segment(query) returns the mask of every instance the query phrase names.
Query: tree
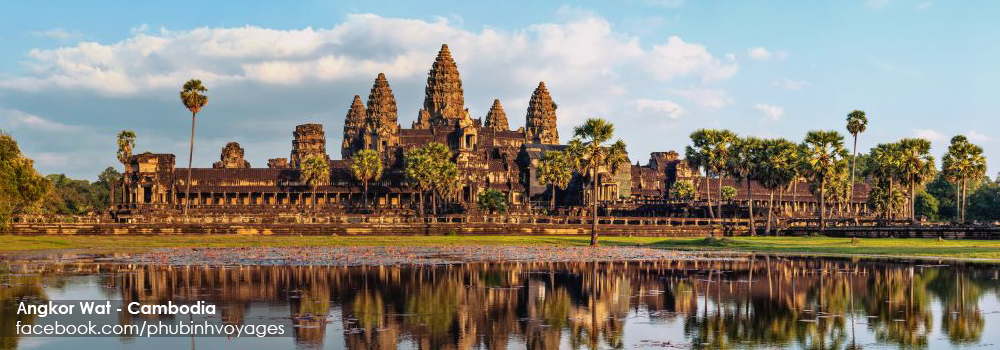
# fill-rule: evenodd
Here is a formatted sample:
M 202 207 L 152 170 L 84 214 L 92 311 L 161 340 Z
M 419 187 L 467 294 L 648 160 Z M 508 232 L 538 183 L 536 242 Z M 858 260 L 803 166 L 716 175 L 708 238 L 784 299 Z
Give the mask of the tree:
M 865 112 L 860 110 L 854 110 L 847 115 L 847 123 L 846 127 L 848 131 L 853 137 L 852 162 L 851 166 L 850 189 L 849 198 L 853 198 L 853 190 L 855 182 L 855 177 L 857 158 L 857 143 L 858 135 L 866 130 L 868 122 Z
M 363 183 L 364 189 L 364 206 L 368 207 L 368 202 L 369 182 L 378 180 L 383 175 L 383 166 L 382 161 L 377 151 L 370 149 L 366 149 L 358 152 L 353 155 L 351 165 L 352 174 L 357 180 Z
M 204 94 L 208 89 L 202 85 L 201 80 L 191 79 L 184 84 L 180 93 L 180 98 L 184 106 L 190 111 L 192 116 L 190 145 L 189 152 L 188 174 L 186 184 L 184 207 L 183 213 L 186 221 L 188 210 L 188 204 L 190 201 L 190 191 L 192 162 L 193 160 L 193 144 L 195 132 L 195 117 L 208 103 L 208 97 Z
M 738 138 L 736 134 L 728 130 L 700 129 L 690 135 L 693 145 L 686 148 L 686 156 L 693 159 L 705 169 L 706 177 L 710 176 L 709 171 L 717 175 L 718 179 L 719 194 L 721 199 L 723 174 L 726 170 L 727 166 L 726 162 L 730 159 L 731 148 Z M 709 205 L 709 212 L 712 217 L 715 217 L 711 208 L 711 197 L 710 193 L 708 197 Z M 721 200 L 718 204 L 717 209 L 721 216 Z
M 492 214 L 496 212 L 502 213 L 506 212 L 507 208 L 506 198 L 500 191 L 493 189 L 489 189 L 480 193 L 478 199 L 478 206 L 480 210 L 485 210 Z
M 614 125 L 602 118 L 589 118 L 581 125 L 574 128 L 574 139 L 568 148 L 570 157 L 574 159 L 581 173 L 591 175 L 592 190 L 591 194 L 593 219 L 590 246 L 598 246 L 597 219 L 597 210 L 598 198 L 597 185 L 601 168 L 606 169 L 610 174 L 615 174 L 624 167 L 628 165 L 626 146 L 624 142 L 620 140 L 609 146 L 604 146 L 604 143 L 610 140 L 614 133 Z
M 801 148 L 803 152 L 801 167 L 803 175 L 816 185 L 813 194 L 817 196 L 820 202 L 819 213 L 821 232 L 825 231 L 826 207 L 826 194 L 827 182 L 836 176 L 838 172 L 846 171 L 845 159 L 847 154 L 843 146 L 843 138 L 837 131 L 809 131 L 806 136 Z
M 572 178 L 572 169 L 566 153 L 559 151 L 546 151 L 539 160 L 537 169 L 538 173 L 538 180 L 542 183 L 551 185 L 550 210 L 555 211 L 555 198 L 557 189 L 565 189 Z
M 693 182 L 690 180 L 681 180 L 674 183 L 670 191 L 670 197 L 678 198 L 686 200 L 690 200 L 694 199 L 696 191 Z
M 888 219 L 901 209 L 905 201 L 905 196 L 895 185 L 900 182 L 902 177 L 902 156 L 899 143 L 886 143 L 878 145 L 872 149 L 866 158 L 865 173 L 872 181 L 872 187 L 869 192 L 868 199 L 869 206 L 883 218 Z
M 910 218 L 912 223 L 916 224 L 915 205 L 915 196 L 916 188 L 921 186 L 932 178 L 936 171 L 933 157 L 929 153 L 931 145 L 929 141 L 917 138 L 907 138 L 899 142 L 899 151 L 901 152 L 900 167 L 903 183 L 908 187 L 910 210 Z
M 316 191 L 318 186 L 322 184 L 328 183 L 330 177 L 329 164 L 323 155 L 317 154 L 310 154 L 303 159 L 299 164 L 299 168 L 301 180 L 310 187 L 312 191 L 313 206 L 314 210 L 317 204 Z
M 421 195 L 419 203 L 421 215 L 424 213 L 423 204 L 424 200 L 423 194 L 429 191 L 432 195 L 432 204 L 433 214 L 437 216 L 437 195 L 451 193 L 461 186 L 460 175 L 456 164 L 451 160 L 452 156 L 451 150 L 446 146 L 437 142 L 432 142 L 424 146 L 407 151 L 404 156 L 406 180 L 418 189 Z
M 966 203 L 966 195 L 968 191 L 969 181 L 977 181 L 985 176 L 986 166 L 986 161 L 983 155 L 983 149 L 977 145 L 973 144 L 964 136 L 959 135 L 952 138 L 947 152 L 942 160 L 942 170 L 944 177 L 956 185 L 956 210 L 958 221 L 965 223 Z
M 0 130 L 0 231 L 6 231 L 14 215 L 24 212 L 25 210 L 38 204 L 51 189 L 51 183 L 43 177 L 34 169 L 32 160 L 23 156 L 15 139 L 11 135 Z
M 917 216 L 922 216 L 932 221 L 936 221 L 938 219 L 939 207 L 939 201 L 934 196 L 923 190 L 917 192 L 915 199 L 915 212 Z
M 769 191 L 769 198 L 768 211 L 765 232 L 771 232 L 772 217 L 774 212 L 774 191 L 780 192 L 791 184 L 797 178 L 798 174 L 797 170 L 799 150 L 797 145 L 785 139 L 769 139 L 763 141 L 761 153 L 764 159 L 760 164 L 760 169 L 755 174 L 754 179 L 763 187 Z
M 734 187 L 726 185 L 721 188 L 720 195 L 721 201 L 728 202 L 735 200 L 737 198 L 738 192 Z
M 743 138 L 737 138 L 733 145 L 727 161 L 726 173 L 734 178 L 739 182 L 745 184 L 746 188 L 748 210 L 749 226 L 749 235 L 756 235 L 756 228 L 753 207 L 752 180 L 757 180 L 761 178 L 762 172 L 762 164 L 766 162 L 762 139 L 750 136 Z
M 132 156 L 135 145 L 136 134 L 130 130 L 122 130 L 117 136 L 117 146 L 118 144 L 117 158 L 123 165 L 123 172 L 127 172 L 127 163 Z M 108 183 L 110 195 L 113 198 L 115 194 L 113 189 L 114 183 Z

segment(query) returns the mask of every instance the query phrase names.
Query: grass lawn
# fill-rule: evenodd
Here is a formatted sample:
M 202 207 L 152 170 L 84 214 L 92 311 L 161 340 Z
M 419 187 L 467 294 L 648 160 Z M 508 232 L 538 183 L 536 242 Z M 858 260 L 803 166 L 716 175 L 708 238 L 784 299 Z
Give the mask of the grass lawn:
M 126 235 L 120 236 L 18 236 L 2 235 L 0 239 L 0 252 L 88 248 L 106 251 L 124 251 L 160 247 L 231 247 L 254 246 L 338 246 L 361 245 L 553 245 L 582 246 L 589 244 L 589 237 L 585 236 L 300 236 L 188 235 L 167 236 L 163 235 L 151 236 Z M 730 237 L 723 241 L 708 242 L 702 238 L 620 237 L 602 237 L 601 242 L 605 245 L 624 245 L 699 251 L 741 251 L 834 255 L 850 254 L 988 259 L 1000 261 L 1000 240 L 948 240 L 940 242 L 935 239 L 862 239 L 854 245 L 849 238 L 811 237 Z

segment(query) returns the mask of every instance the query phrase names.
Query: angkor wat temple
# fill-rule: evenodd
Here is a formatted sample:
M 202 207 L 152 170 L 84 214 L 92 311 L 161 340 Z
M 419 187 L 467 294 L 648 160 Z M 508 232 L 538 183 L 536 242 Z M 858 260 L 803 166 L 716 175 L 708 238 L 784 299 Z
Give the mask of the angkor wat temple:
M 409 129 L 400 128 L 396 100 L 385 74 L 377 76 L 365 102 L 356 94 L 346 113 L 340 160 L 331 159 L 327 154 L 325 132 L 321 124 L 305 124 L 295 127 L 289 158 L 268 159 L 267 167 L 252 168 L 239 144 L 230 142 L 222 150 L 220 160 L 210 168 L 193 168 L 189 197 L 185 195 L 187 168 L 176 167 L 173 154 L 141 154 L 133 156 L 127 165 L 122 186 L 121 202 L 115 205 L 117 214 L 152 213 L 176 213 L 187 200 L 193 214 L 235 213 L 240 214 L 305 212 L 341 212 L 362 208 L 363 187 L 350 173 L 350 157 L 360 150 L 375 149 L 383 158 L 385 174 L 370 185 L 371 210 L 387 213 L 416 214 L 418 191 L 408 184 L 403 173 L 405 151 L 437 141 L 450 147 L 462 178 L 461 190 L 450 198 L 444 198 L 444 213 L 475 212 L 478 194 L 487 189 L 498 190 L 507 197 L 511 212 L 525 213 L 534 207 L 546 207 L 553 194 L 561 210 L 587 210 L 580 205 L 589 201 L 589 191 L 584 191 L 585 177 L 576 175 L 568 188 L 554 191 L 536 179 L 537 160 L 546 151 L 563 149 L 557 127 L 557 106 L 544 82 L 540 82 L 531 95 L 523 127 L 511 131 L 506 113 L 497 98 L 485 118 L 473 119 L 466 107 L 461 77 L 447 45 L 443 45 L 428 74 L 423 107 Z M 692 179 L 697 184 L 700 198 L 718 193 L 717 181 L 706 181 L 675 152 L 652 152 L 645 166 L 637 162 L 616 174 L 601 171 L 597 196 L 605 207 L 628 216 L 640 211 L 648 215 L 673 215 L 675 207 L 693 205 L 670 200 L 668 190 L 677 180 Z M 329 161 L 330 180 L 314 189 L 300 180 L 299 163 L 310 155 L 320 155 Z M 793 212 L 814 213 L 816 198 L 808 192 L 808 185 L 801 183 L 792 191 L 783 195 L 779 201 Z M 857 185 L 851 202 L 852 210 L 863 211 L 868 192 L 864 185 Z M 747 202 L 746 187 L 729 178 L 723 183 L 738 189 L 738 202 Z M 769 193 L 753 183 L 753 201 L 767 202 Z M 705 215 L 684 210 L 685 215 Z

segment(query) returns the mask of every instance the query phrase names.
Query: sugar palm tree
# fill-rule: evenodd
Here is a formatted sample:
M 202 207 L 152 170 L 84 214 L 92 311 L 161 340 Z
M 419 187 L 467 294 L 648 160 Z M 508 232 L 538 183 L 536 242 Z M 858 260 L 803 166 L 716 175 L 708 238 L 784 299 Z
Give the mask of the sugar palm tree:
M 185 220 L 187 219 L 188 205 L 190 197 L 191 174 L 193 155 L 193 143 L 195 132 L 195 123 L 196 115 L 207 105 L 209 100 L 205 93 L 207 90 L 198 79 L 191 79 L 184 84 L 180 93 L 180 98 L 183 104 L 191 113 L 192 119 L 189 155 L 188 174 L 186 184 L 184 207 L 184 211 Z
M 727 168 L 727 162 L 730 158 L 732 147 L 738 138 L 736 134 L 728 130 L 700 129 L 690 135 L 693 144 L 685 150 L 687 155 L 696 155 L 695 159 L 706 169 L 706 178 L 711 170 L 718 178 L 718 185 L 719 197 L 721 198 L 722 191 L 723 175 Z M 722 203 L 721 199 L 716 206 L 720 218 L 722 214 Z M 711 215 L 711 197 L 709 194 L 709 210 Z
M 901 181 L 902 154 L 900 150 L 900 143 L 890 143 L 880 144 L 870 150 L 865 169 L 865 175 L 871 179 L 873 185 L 868 195 L 870 207 L 887 219 L 894 215 L 901 208 L 904 201 L 903 196 L 896 187 L 896 183 Z
M 845 158 L 847 154 L 843 144 L 843 138 L 837 131 L 809 131 L 806 136 L 801 148 L 804 153 L 802 157 L 801 169 L 803 176 L 815 183 L 812 187 L 820 202 L 819 212 L 820 230 L 825 231 L 826 194 L 827 182 L 836 176 L 837 172 L 846 170 Z
M 613 174 L 625 166 L 628 162 L 625 150 L 625 143 L 620 140 L 607 147 L 603 144 L 612 138 L 614 133 L 614 125 L 602 118 L 588 118 L 584 124 L 574 128 L 574 138 L 577 142 L 570 142 L 571 157 L 575 158 L 582 173 L 591 175 L 592 190 L 591 194 L 593 219 L 590 246 L 598 246 L 597 219 L 598 188 L 599 174 L 602 167 L 606 169 Z
M 368 202 L 369 182 L 378 180 L 383 175 L 383 166 L 382 161 L 377 151 L 370 149 L 365 149 L 353 154 L 351 166 L 352 173 L 357 180 L 363 183 L 364 189 L 364 206 L 368 207 Z
M 850 198 L 853 198 L 853 192 L 855 181 L 856 162 L 857 160 L 857 143 L 858 135 L 866 130 L 868 121 L 865 112 L 860 110 L 854 110 L 847 115 L 847 123 L 846 127 L 848 131 L 853 137 L 852 162 L 851 168 L 850 189 Z
M 550 207 L 551 211 L 555 212 L 555 198 L 557 189 L 565 189 L 568 185 L 572 177 L 572 170 L 571 165 L 565 152 L 557 151 L 546 151 L 539 160 L 538 167 L 538 178 L 540 182 L 551 186 Z
M 755 219 L 753 209 L 753 202 L 751 181 L 760 178 L 761 163 L 766 162 L 763 147 L 763 141 L 755 137 L 750 136 L 745 138 L 738 138 L 733 144 L 727 163 L 726 173 L 734 178 L 738 181 L 744 183 L 746 187 L 747 199 L 749 218 L 749 235 L 755 235 Z
M 912 223 L 916 223 L 915 208 L 915 189 L 930 180 L 936 172 L 934 157 L 929 154 L 931 145 L 928 140 L 916 138 L 908 138 L 900 141 L 901 161 L 901 171 L 903 175 L 903 181 L 908 186 L 910 213 L 910 218 Z
M 326 161 L 325 157 L 319 154 L 310 154 L 303 159 L 299 164 L 299 169 L 301 176 L 301 180 L 307 184 L 312 191 L 313 207 L 316 208 L 317 200 L 316 190 L 319 185 L 327 183 L 330 177 L 329 163 Z
M 947 179 L 955 184 L 956 188 L 956 205 L 957 221 L 965 223 L 966 196 L 968 181 L 977 181 L 985 175 L 986 167 L 986 161 L 984 156 L 982 155 L 983 149 L 977 145 L 973 144 L 964 136 L 960 135 L 951 138 L 951 144 L 942 161 L 942 170 Z
M 117 136 L 117 146 L 118 144 L 117 158 L 123 165 L 124 172 L 127 172 L 127 165 L 128 161 L 132 156 L 132 152 L 135 146 L 136 134 L 130 130 L 122 130 Z M 114 202 L 113 198 L 115 197 L 114 188 L 114 184 L 107 184 L 109 185 L 111 201 Z M 124 189 L 122 193 L 124 194 Z
M 784 139 L 769 139 L 763 141 L 762 147 L 764 156 L 766 160 L 760 163 L 761 169 L 756 173 L 755 180 L 769 191 L 769 202 L 765 233 L 771 232 L 772 217 L 774 212 L 774 192 L 779 190 L 779 193 L 790 185 L 795 180 L 797 175 L 796 166 L 798 149 L 796 144 Z

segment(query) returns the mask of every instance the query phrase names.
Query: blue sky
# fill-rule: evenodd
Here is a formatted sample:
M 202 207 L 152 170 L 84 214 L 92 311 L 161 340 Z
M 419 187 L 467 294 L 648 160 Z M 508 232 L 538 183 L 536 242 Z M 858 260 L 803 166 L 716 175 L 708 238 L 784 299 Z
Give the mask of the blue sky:
M 4 3 L 0 22 L 0 129 L 13 133 L 41 172 L 93 179 L 102 168 L 116 164 L 114 134 L 124 128 L 136 130 L 138 151 L 185 154 L 190 118 L 177 99 L 177 90 L 187 78 L 201 78 L 210 89 L 211 103 L 199 117 L 195 166 L 210 166 L 227 141 L 241 142 L 253 166 L 265 166 L 267 158 L 288 157 L 294 125 L 314 121 L 326 125 L 329 153 L 337 159 L 343 120 L 354 94 L 366 97 L 376 73 L 385 71 L 398 100 L 401 126 L 408 128 L 421 104 L 426 73 L 441 43 L 448 43 L 462 73 L 467 105 L 474 118 L 484 116 L 494 98 L 500 98 L 513 128 L 523 125 L 527 101 L 538 82 L 544 80 L 559 107 L 560 134 L 567 142 L 572 126 L 589 117 L 602 116 L 616 123 L 618 136 L 627 141 L 632 160 L 645 163 L 651 150 L 683 150 L 689 133 L 700 127 L 729 128 L 741 134 L 800 140 L 808 129 L 844 129 L 844 115 L 855 108 L 869 112 L 869 130 L 858 139 L 861 152 L 879 143 L 916 136 L 930 139 L 939 158 L 952 135 L 963 134 L 984 147 L 989 161 L 1000 155 L 997 126 L 1000 69 L 996 63 L 1000 46 L 1000 3 L 890 0 L 824 1 L 729 1 L 638 0 L 632 1 L 534 2 L 301 2 L 292 6 L 270 2 L 172 2 L 168 4 L 93 2 Z M 991 161 L 990 175 L 1000 171 Z

